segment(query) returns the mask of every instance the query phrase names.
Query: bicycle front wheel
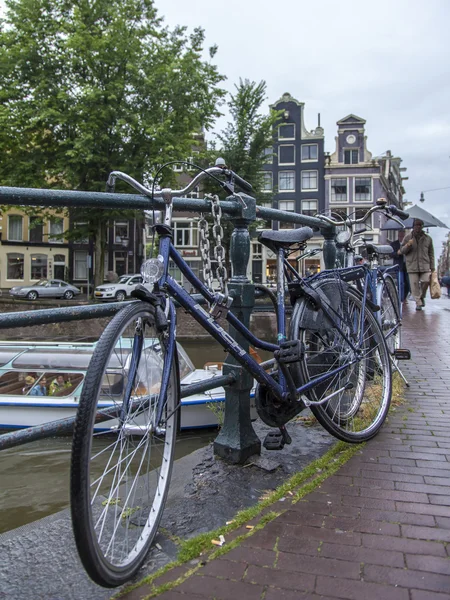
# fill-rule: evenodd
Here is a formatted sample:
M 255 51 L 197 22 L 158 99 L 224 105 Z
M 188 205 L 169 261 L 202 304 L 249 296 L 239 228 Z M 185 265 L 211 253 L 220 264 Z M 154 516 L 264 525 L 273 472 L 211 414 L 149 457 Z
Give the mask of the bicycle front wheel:
M 395 350 L 401 347 L 401 323 L 399 298 L 396 286 L 392 277 L 388 275 L 378 283 L 377 292 L 377 302 L 380 307 L 380 316 L 381 326 L 390 354 L 393 355 Z
M 85 378 L 74 430 L 71 475 L 71 513 L 76 544 L 83 565 L 91 578 L 99 585 L 113 587 L 123 584 L 135 574 L 143 562 L 158 528 L 168 491 L 172 469 L 179 405 L 179 377 L 176 351 L 173 357 L 166 398 L 160 397 L 163 368 L 168 356 L 164 341 L 156 329 L 153 307 L 142 302 L 137 302 L 120 311 L 108 325 L 96 347 Z M 108 414 L 112 418 L 99 424 L 97 415 Z M 157 412 L 162 406 L 162 417 L 157 423 Z
M 302 341 L 304 349 L 303 357 L 292 369 L 298 386 L 317 379 L 317 384 L 306 393 L 307 397 L 312 403 L 310 407 L 317 419 L 332 435 L 346 442 L 360 442 L 368 440 L 378 432 L 387 415 L 391 398 L 391 370 L 388 350 L 381 330 L 372 313 L 364 307 L 357 290 L 331 279 L 317 280 L 315 287 L 329 300 L 328 309 L 333 318 L 331 320 L 322 309 L 316 310 L 303 300 L 295 308 L 291 325 L 291 337 Z

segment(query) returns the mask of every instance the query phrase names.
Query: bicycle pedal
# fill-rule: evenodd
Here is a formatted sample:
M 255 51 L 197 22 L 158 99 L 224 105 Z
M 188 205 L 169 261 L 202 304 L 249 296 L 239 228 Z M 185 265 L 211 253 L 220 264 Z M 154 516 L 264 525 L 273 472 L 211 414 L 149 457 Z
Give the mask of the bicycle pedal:
M 275 357 L 278 363 L 288 364 L 300 361 L 304 354 L 304 346 L 300 340 L 289 340 L 281 343 L 279 349 L 274 354 Z
M 394 356 L 397 360 L 410 360 L 411 358 L 411 351 L 407 349 L 397 349 L 393 352 Z
M 268 450 L 281 450 L 284 448 L 285 442 L 284 436 L 280 433 L 282 432 L 269 431 L 266 436 L 263 443 L 264 448 Z

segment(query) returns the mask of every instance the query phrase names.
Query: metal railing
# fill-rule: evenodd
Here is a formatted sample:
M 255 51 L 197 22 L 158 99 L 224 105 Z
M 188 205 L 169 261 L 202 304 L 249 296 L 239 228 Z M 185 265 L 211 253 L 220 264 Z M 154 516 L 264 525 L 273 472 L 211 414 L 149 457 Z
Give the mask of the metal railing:
M 232 244 L 245 251 L 230 252 L 233 276 L 230 281 L 230 293 L 234 296 L 232 309 L 240 313 L 248 325 L 254 304 L 255 292 L 253 284 L 246 278 L 247 266 L 250 254 L 250 238 L 248 227 L 257 218 L 304 225 L 321 232 L 324 238 L 323 256 L 326 268 L 333 268 L 335 261 L 334 227 L 314 217 L 257 206 L 254 198 L 241 194 L 241 200 L 230 197 L 221 202 L 222 211 L 235 223 Z M 183 387 L 182 398 L 196 393 L 235 383 L 226 389 L 226 412 L 230 404 L 233 416 L 225 419 L 225 424 L 220 433 L 221 442 L 215 448 L 216 452 L 232 462 L 243 462 L 249 453 L 260 452 L 260 441 L 256 442 L 250 420 L 249 397 L 248 392 L 248 411 L 235 410 L 237 404 L 242 403 L 243 393 L 247 390 L 239 373 L 239 368 L 230 360 L 227 374 L 201 383 Z M 52 207 L 80 207 L 110 209 L 163 210 L 165 205 L 163 200 L 156 199 L 152 201 L 145 195 L 4 187 L 0 187 L 0 205 L 26 205 Z M 90 305 L 31 311 L 21 311 L 0 315 L 0 329 L 96 318 L 111 316 L 124 307 L 126 303 L 114 303 L 106 305 Z M 0 450 L 52 436 L 66 434 L 72 432 L 75 416 L 0 436 Z M 208 200 L 185 198 L 173 198 L 173 211 L 211 212 L 211 204 Z M 114 417 L 108 414 L 103 420 Z M 245 347 L 246 342 L 238 340 Z M 236 336 L 237 332 L 229 331 Z

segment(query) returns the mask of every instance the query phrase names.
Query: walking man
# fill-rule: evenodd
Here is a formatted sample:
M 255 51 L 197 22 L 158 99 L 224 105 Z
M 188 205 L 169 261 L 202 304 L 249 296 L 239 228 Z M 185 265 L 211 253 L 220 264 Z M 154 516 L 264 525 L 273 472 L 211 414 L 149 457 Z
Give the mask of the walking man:
M 400 276 L 402 279 L 402 295 L 401 302 L 406 301 L 407 298 L 410 292 L 410 284 L 408 274 L 406 267 L 405 257 L 398 252 L 403 242 L 405 237 L 405 233 L 404 229 L 398 230 L 398 239 L 390 243 L 393 249 L 393 255 L 392 255 L 394 264 L 398 265 L 399 269 Z
M 397 254 L 405 256 L 406 266 L 410 281 L 411 291 L 416 303 L 416 310 L 421 311 L 425 305 L 425 300 L 426 292 L 430 283 L 431 272 L 435 272 L 435 261 L 433 243 L 431 237 L 423 231 L 423 221 L 415 218 L 412 232 L 405 237 Z

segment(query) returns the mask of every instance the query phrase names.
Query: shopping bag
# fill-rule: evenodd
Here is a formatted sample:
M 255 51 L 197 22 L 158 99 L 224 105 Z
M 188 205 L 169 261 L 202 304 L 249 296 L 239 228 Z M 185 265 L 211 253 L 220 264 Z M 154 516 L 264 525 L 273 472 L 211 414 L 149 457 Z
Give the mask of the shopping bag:
M 439 299 L 441 296 L 441 288 L 438 279 L 437 272 L 435 271 L 431 273 L 430 288 L 430 294 L 432 299 Z

